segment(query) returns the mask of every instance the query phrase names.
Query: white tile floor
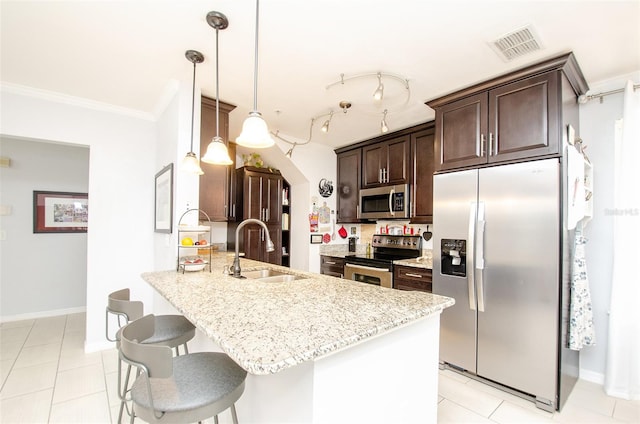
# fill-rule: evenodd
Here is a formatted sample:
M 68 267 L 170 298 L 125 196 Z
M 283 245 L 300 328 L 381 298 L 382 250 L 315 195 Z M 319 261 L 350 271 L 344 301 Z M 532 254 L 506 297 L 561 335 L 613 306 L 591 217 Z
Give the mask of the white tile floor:
M 115 349 L 86 355 L 83 350 L 85 314 L 74 314 L 43 319 L 6 323 L 0 325 L 0 423 L 111 423 L 117 421 L 118 403 L 116 391 L 117 379 L 117 353 Z M 440 372 L 438 423 L 640 423 L 640 401 L 627 401 L 606 396 L 600 386 L 589 382 L 579 381 L 562 412 L 551 414 L 538 409 L 532 403 L 449 371 Z

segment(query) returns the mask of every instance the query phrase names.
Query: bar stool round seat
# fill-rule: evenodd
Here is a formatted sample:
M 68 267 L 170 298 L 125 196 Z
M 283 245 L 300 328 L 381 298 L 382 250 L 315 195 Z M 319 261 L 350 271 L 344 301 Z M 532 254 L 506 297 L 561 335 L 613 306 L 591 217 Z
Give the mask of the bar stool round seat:
M 108 297 L 108 304 L 106 310 L 106 336 L 108 340 L 114 341 L 119 345 L 120 335 L 124 325 L 143 316 L 143 303 L 140 301 L 134 301 L 130 300 L 130 290 L 127 288 L 111 293 Z M 177 354 L 179 345 L 184 345 L 185 353 L 188 353 L 187 342 L 195 336 L 195 326 L 182 315 L 156 315 L 155 332 L 146 340 L 142 341 L 143 343 L 160 345 L 175 348 Z M 113 314 L 117 316 L 120 327 L 116 332 L 114 338 L 111 338 L 109 332 L 109 314 Z M 124 318 L 124 323 L 120 322 L 121 318 Z
M 237 417 L 234 405 L 244 391 L 247 372 L 239 366 L 224 353 L 214 352 L 201 352 L 173 357 L 170 347 L 140 343 L 139 340 L 146 340 L 154 331 L 155 320 L 153 315 L 148 315 L 127 325 L 122 332 L 120 351 L 121 359 L 127 363 L 138 368 L 138 376 L 133 384 L 130 392 L 133 403 L 132 417 L 139 417 L 148 422 L 198 422 L 217 415 L 230 407 L 233 421 L 237 424 Z

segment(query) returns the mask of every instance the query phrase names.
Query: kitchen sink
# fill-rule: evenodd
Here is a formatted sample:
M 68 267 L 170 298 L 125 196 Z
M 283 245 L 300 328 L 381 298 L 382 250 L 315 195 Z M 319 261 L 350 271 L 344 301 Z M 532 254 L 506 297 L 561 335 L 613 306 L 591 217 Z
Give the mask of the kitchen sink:
M 303 278 L 296 275 L 290 274 L 283 272 L 270 269 L 260 269 L 262 270 L 246 271 L 242 272 L 241 276 L 250 279 L 254 279 L 267 282 L 288 282 Z

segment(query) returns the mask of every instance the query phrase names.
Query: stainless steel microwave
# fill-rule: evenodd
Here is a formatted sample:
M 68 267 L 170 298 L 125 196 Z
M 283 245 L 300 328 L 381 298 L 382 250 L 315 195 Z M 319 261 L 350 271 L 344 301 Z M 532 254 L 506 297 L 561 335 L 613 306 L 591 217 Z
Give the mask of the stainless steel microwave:
M 400 185 L 386 186 L 373 188 L 361 189 L 359 195 L 358 218 L 363 219 L 382 219 L 405 218 L 410 218 L 409 184 Z

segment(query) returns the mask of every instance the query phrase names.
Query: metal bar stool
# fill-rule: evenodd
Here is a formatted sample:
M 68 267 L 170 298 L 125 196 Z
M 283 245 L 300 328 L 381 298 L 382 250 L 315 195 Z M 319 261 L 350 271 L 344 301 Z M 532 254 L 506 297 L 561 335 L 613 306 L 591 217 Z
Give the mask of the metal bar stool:
M 131 388 L 131 398 L 133 402 L 131 420 L 132 424 L 137 416 L 150 423 L 168 422 L 175 423 L 198 422 L 213 416 L 217 424 L 219 413 L 230 408 L 234 424 L 238 424 L 235 403 L 244 391 L 247 372 L 239 366 L 224 353 L 214 352 L 201 352 L 173 357 L 169 347 L 141 343 L 140 340 L 146 340 L 154 334 L 156 321 L 154 315 L 148 315 L 125 326 L 121 334 L 120 351 L 120 358 L 130 365 L 138 368 L 137 377 Z
M 182 315 L 159 315 L 154 317 L 154 331 L 140 343 L 167 347 L 175 350 L 175 354 L 180 355 L 179 346 L 182 344 L 185 354 L 188 354 L 187 342 L 195 336 L 195 326 Z M 106 339 L 116 342 L 116 346 L 120 349 L 121 335 L 123 328 L 129 323 L 141 318 L 143 314 L 143 302 L 130 300 L 130 290 L 126 288 L 109 294 L 106 312 Z M 128 365 L 124 385 L 122 385 L 121 360 L 118 360 L 118 394 L 121 401 L 118 419 L 118 423 L 121 422 L 123 411 L 127 401 L 126 397 L 128 390 L 131 367 Z M 109 322 L 109 314 L 117 315 L 118 329 L 112 339 L 110 335 Z

